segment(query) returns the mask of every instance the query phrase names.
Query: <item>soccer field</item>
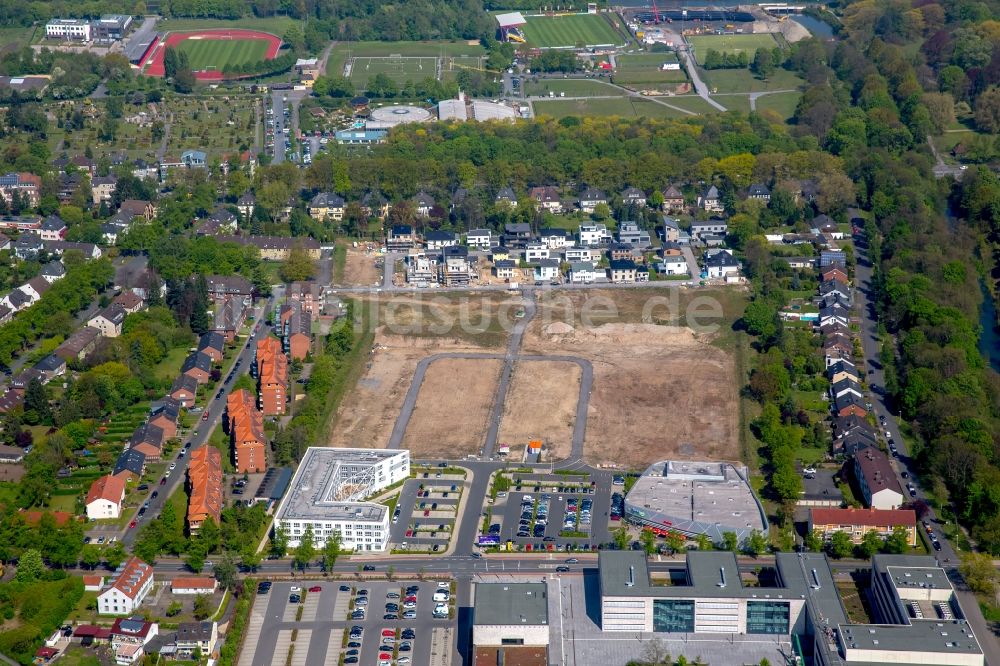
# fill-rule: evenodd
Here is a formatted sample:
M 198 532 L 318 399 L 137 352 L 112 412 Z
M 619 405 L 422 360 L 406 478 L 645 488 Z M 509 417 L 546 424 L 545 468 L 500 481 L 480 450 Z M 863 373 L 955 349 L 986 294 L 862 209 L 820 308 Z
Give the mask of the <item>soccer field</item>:
M 745 51 L 752 58 L 758 48 L 773 48 L 779 45 L 771 33 L 759 33 L 757 34 L 720 35 L 705 35 L 688 37 L 687 40 L 694 49 L 699 62 L 703 60 L 708 50 L 712 49 L 721 53 L 728 53 L 737 54 Z
M 227 64 L 240 64 L 264 60 L 268 51 L 269 43 L 261 39 L 236 39 L 232 40 L 216 39 L 199 39 L 189 38 L 177 44 L 176 49 L 187 54 L 192 70 L 222 70 Z
M 601 15 L 580 14 L 576 15 L 526 17 L 527 22 L 523 29 L 527 43 L 539 48 L 574 47 L 581 44 L 585 46 L 608 45 L 621 45 L 625 40 Z
M 625 54 L 617 57 L 617 68 L 612 78 L 616 83 L 635 85 L 667 83 L 680 83 L 686 81 L 687 77 L 683 69 L 673 70 L 663 70 L 662 65 L 666 63 L 678 63 L 676 55 L 672 53 L 651 53 L 647 54 Z
M 415 83 L 426 78 L 437 78 L 439 58 L 433 57 L 380 56 L 378 57 L 354 57 L 351 64 L 350 79 L 356 86 L 362 87 L 366 86 L 369 80 L 379 74 L 385 74 L 397 84 L 403 84 L 409 81 Z

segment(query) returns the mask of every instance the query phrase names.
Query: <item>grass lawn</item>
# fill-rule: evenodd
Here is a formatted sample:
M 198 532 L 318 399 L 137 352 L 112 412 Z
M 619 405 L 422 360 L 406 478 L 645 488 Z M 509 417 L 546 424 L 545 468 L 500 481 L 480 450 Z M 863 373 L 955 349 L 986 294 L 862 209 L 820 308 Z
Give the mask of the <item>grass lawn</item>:
M 21 47 L 26 45 L 30 42 L 33 31 L 33 27 L 9 26 L 0 27 L 0 54 L 16 50 Z M 40 31 L 44 34 L 44 28 Z
M 747 95 L 735 94 L 729 95 L 718 95 L 712 96 L 716 101 L 724 106 L 730 111 L 738 111 L 742 113 L 750 113 L 750 105 L 749 98 Z
M 771 33 L 761 33 L 759 34 L 715 35 L 704 35 L 688 37 L 687 40 L 696 55 L 699 62 L 703 60 L 708 50 L 712 49 L 721 53 L 737 54 L 741 52 L 747 52 L 752 58 L 758 48 L 773 48 L 779 45 Z
M 801 93 L 797 92 L 787 92 L 767 95 L 757 98 L 756 103 L 756 110 L 761 111 L 770 110 L 775 112 L 779 115 L 786 121 L 794 115 Z
M 170 350 L 165 358 L 154 368 L 154 373 L 157 378 L 163 381 L 171 381 L 179 375 L 181 367 L 188 354 L 187 348 L 180 347 Z
M 220 423 L 214 429 L 208 440 L 209 444 L 213 446 L 220 451 L 222 459 L 222 464 L 223 472 L 229 474 L 234 472 L 232 461 L 230 455 L 230 443 Z
M 270 43 L 262 39 L 236 39 L 232 40 L 200 39 L 188 39 L 178 43 L 177 48 L 188 55 L 192 70 L 222 70 L 226 65 L 256 62 L 264 59 Z
M 78 646 L 73 646 L 65 652 L 63 656 L 59 658 L 59 664 L 66 666 L 100 666 L 101 663 L 97 656 L 91 651 Z
M 625 42 L 624 37 L 614 29 L 604 16 L 589 14 L 578 14 L 547 17 L 526 17 L 527 23 L 523 29 L 525 37 L 530 44 L 538 48 L 572 47 L 582 44 L 586 46 L 607 45 L 619 45 Z
M 235 20 L 207 19 L 171 19 L 157 22 L 157 31 L 161 32 L 174 31 L 189 31 L 219 28 L 261 30 L 281 37 L 291 26 L 302 26 L 301 22 L 287 17 L 276 17 L 264 18 L 248 17 Z
M 687 75 L 682 69 L 676 70 L 661 70 L 662 65 L 666 63 L 677 63 L 677 57 L 672 53 L 650 53 L 646 54 L 631 54 L 619 56 L 616 60 L 617 68 L 612 79 L 617 83 L 634 85 L 666 83 L 680 83 L 687 80 Z
M 722 69 L 710 71 L 699 70 L 699 73 L 711 90 L 718 93 L 736 93 L 759 92 L 779 90 L 791 90 L 796 89 L 803 85 L 804 81 L 793 73 L 783 69 L 778 69 L 773 72 L 768 80 L 764 81 L 754 76 L 746 69 Z
M 63 511 L 76 514 L 77 510 L 77 496 L 73 495 L 53 495 L 49 501 L 48 510 L 55 511 Z
M 533 102 L 535 113 L 539 116 L 546 115 L 558 118 L 569 116 L 610 116 L 635 117 L 666 118 L 677 118 L 688 117 L 684 113 L 642 98 L 597 98 L 586 100 L 550 100 Z
M 546 95 L 550 92 L 557 94 L 564 93 L 568 96 L 592 96 L 596 97 L 607 96 L 619 97 L 623 93 L 620 89 L 602 81 L 590 79 L 542 79 L 536 82 L 532 81 L 526 84 L 526 92 L 530 95 Z
M 438 58 L 428 56 L 404 56 L 399 58 L 384 56 L 363 56 L 354 58 L 350 80 L 358 87 L 366 86 L 369 79 L 383 73 L 399 85 L 408 82 L 416 82 L 429 77 L 436 78 Z
M 719 113 L 718 109 L 713 106 L 697 95 L 684 95 L 680 96 L 670 96 L 661 98 L 665 103 L 700 114 L 715 113 Z M 726 105 L 724 101 L 719 101 L 724 105 Z
M 386 57 L 392 55 L 397 55 L 410 57 L 461 58 L 457 63 L 470 64 L 466 59 L 485 57 L 485 50 L 478 42 L 456 41 L 441 41 L 419 42 L 410 41 L 392 42 L 360 42 L 340 43 L 332 50 L 326 72 L 331 76 L 341 76 L 349 58 L 374 57 Z

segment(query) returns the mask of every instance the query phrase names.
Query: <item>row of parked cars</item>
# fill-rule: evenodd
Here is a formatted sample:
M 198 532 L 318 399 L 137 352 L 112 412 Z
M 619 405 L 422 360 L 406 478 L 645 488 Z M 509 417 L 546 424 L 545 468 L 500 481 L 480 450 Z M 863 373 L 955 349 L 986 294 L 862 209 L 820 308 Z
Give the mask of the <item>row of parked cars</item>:
M 415 628 L 406 628 L 399 631 L 393 628 L 383 628 L 379 637 L 379 666 L 391 666 L 395 654 L 399 654 L 394 663 L 403 665 L 411 663 L 411 658 L 408 653 L 412 652 L 416 635 Z M 355 664 L 359 663 L 364 637 L 364 627 L 356 626 L 351 628 L 343 662 L 345 664 Z
M 624 496 L 620 493 L 616 492 L 612 494 L 611 498 L 610 519 L 613 521 L 620 521 L 622 516 L 624 513 Z

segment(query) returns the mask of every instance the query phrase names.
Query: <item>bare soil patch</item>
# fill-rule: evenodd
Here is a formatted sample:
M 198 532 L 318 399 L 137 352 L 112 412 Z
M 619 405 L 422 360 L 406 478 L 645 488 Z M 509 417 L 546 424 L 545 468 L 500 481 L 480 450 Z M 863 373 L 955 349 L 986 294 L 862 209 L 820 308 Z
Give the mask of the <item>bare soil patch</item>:
M 500 323 L 500 311 L 510 311 L 511 318 L 521 302 L 518 298 L 505 295 L 471 296 L 467 298 L 438 293 L 432 297 L 407 296 L 369 300 L 365 311 L 377 316 L 378 327 L 366 371 L 355 387 L 348 392 L 332 422 L 329 446 L 384 448 L 390 436 L 404 398 L 410 386 L 417 363 L 427 356 L 445 352 L 502 352 L 508 340 L 507 326 Z M 461 324 L 463 318 L 472 323 L 469 327 Z
M 413 458 L 440 457 L 458 458 L 470 454 L 478 454 L 484 442 L 490 411 L 495 397 L 502 361 L 491 359 L 441 359 L 432 363 L 427 369 L 414 410 L 403 440 L 403 447 L 409 449 Z
M 346 260 L 344 268 L 344 282 L 349 285 L 356 286 L 371 286 L 381 282 L 382 275 L 376 264 L 382 260 L 382 256 L 372 253 L 370 254 L 361 249 L 347 248 L 346 253 Z
M 683 293 L 674 312 L 663 305 L 641 324 L 649 295 L 638 290 L 620 294 L 597 292 L 588 295 L 572 294 L 559 300 L 541 299 L 539 313 L 525 334 L 521 353 L 575 355 L 592 361 L 594 368 L 594 384 L 589 405 L 584 457 L 588 463 L 640 468 L 661 459 L 739 459 L 738 386 L 733 352 L 721 344 L 739 307 L 739 295 L 722 295 L 719 301 L 722 314 L 717 331 L 703 329 L 697 334 L 684 325 L 691 315 L 687 307 L 695 295 Z M 584 325 L 581 310 L 587 298 L 606 298 L 614 306 L 606 313 L 591 317 L 589 325 Z
M 543 441 L 552 459 L 566 459 L 570 454 L 582 371 L 578 365 L 563 361 L 519 361 L 515 365 L 504 408 L 498 442 L 511 445 L 512 454 L 516 455 L 529 440 L 538 439 Z

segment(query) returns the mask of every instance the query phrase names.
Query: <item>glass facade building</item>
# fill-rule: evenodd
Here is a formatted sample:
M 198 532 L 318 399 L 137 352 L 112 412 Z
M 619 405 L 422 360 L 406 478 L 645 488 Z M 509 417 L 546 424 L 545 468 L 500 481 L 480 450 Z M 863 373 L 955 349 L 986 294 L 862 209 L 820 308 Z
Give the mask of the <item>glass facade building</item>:
M 780 601 L 770 601 L 748 600 L 747 604 L 746 617 L 746 630 L 748 634 L 789 634 L 789 624 L 790 610 L 788 602 Z
M 675 633 L 694 632 L 695 602 L 691 600 L 681 600 L 653 599 L 653 631 Z

